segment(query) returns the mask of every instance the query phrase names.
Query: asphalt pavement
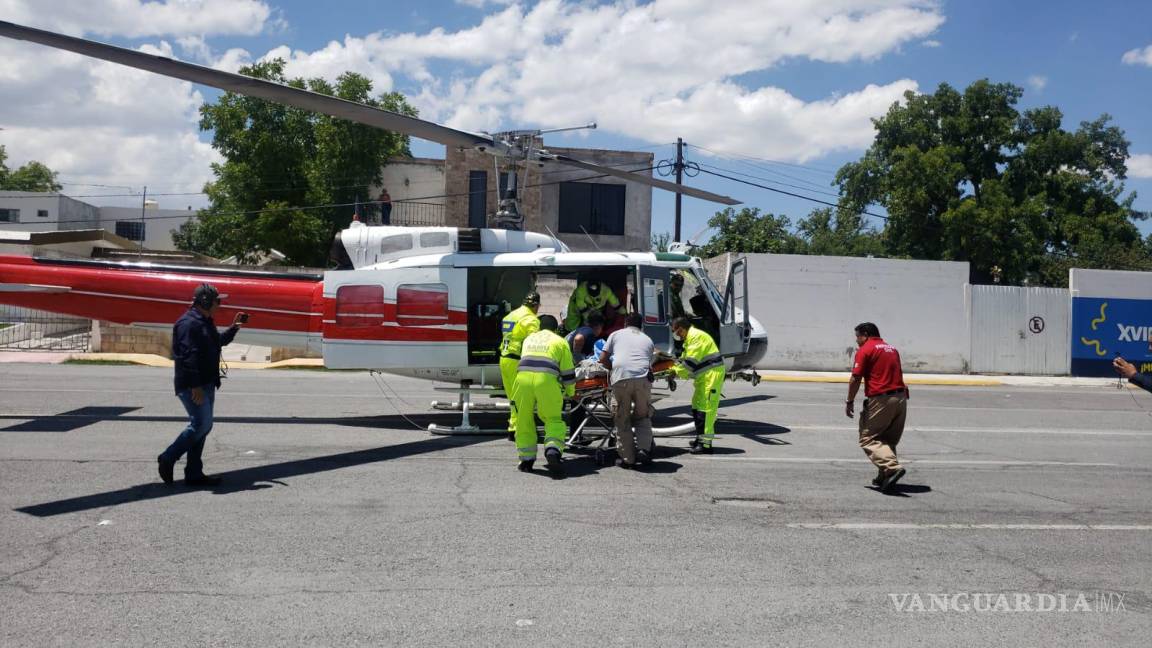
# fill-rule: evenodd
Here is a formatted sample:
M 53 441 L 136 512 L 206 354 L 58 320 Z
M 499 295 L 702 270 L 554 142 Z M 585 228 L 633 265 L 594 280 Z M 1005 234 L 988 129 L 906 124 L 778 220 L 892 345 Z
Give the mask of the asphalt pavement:
M 1146 646 L 1152 623 L 1152 395 L 1102 380 L 1074 386 L 914 386 L 901 454 L 910 471 L 898 491 L 886 496 L 869 487 L 874 472 L 855 443 L 854 423 L 843 414 L 844 384 L 772 382 L 726 385 L 716 455 L 688 456 L 685 438 L 666 439 L 649 473 L 597 466 L 588 454 L 570 453 L 566 480 L 518 473 L 513 445 L 494 436 L 436 437 L 422 429 L 430 422 L 453 424 L 458 416 L 430 413 L 431 383 L 389 377 L 383 390 L 366 372 L 235 370 L 220 393 L 204 465 L 226 481 L 211 491 L 159 484 L 154 458 L 183 427 L 183 412 L 171 391 L 171 369 L 128 366 L 3 364 L 0 378 L 0 646 L 500 645 L 754 646 L 773 645 L 862 646 L 946 645 Z M 658 426 L 687 421 L 690 391 L 684 386 L 659 404 Z M 500 415 L 480 414 L 480 422 L 499 427 Z

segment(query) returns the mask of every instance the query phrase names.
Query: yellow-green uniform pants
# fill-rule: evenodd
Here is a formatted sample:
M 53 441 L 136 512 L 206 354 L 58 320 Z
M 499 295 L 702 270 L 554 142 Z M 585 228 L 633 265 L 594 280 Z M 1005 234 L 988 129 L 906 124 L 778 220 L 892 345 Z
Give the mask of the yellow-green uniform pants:
M 510 405 L 513 401 L 513 394 L 519 361 L 520 360 L 508 357 L 501 357 L 499 361 L 499 367 L 502 380 L 502 384 Z M 516 430 L 516 409 L 510 406 L 508 428 L 509 433 L 514 433 Z
M 516 429 L 515 440 L 520 461 L 532 460 L 536 458 L 537 432 L 533 410 L 535 409 L 545 426 L 545 448 L 557 448 L 562 453 L 564 449 L 565 436 L 567 429 L 562 416 L 563 398 L 562 388 L 556 376 L 549 372 L 519 372 L 515 380 L 513 408 L 516 413 Z
M 715 438 L 715 423 L 717 418 L 725 372 L 721 366 L 701 374 L 694 379 L 694 391 L 692 401 L 692 409 L 703 412 L 705 416 L 705 423 L 704 434 L 698 439 L 704 447 L 711 447 Z

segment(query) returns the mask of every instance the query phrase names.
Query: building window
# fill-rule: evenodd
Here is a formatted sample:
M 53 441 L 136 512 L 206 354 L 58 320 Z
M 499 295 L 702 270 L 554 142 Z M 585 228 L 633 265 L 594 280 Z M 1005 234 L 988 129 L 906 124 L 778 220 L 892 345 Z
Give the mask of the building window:
M 347 285 L 337 288 L 335 322 L 337 326 L 346 327 L 362 327 L 381 326 L 384 321 L 384 296 L 383 287 L 379 285 Z
M 46 218 L 50 215 L 49 214 L 48 210 L 37 210 L 37 217 L 42 218 Z
M 20 211 L 19 209 L 0 209 L 0 222 L 15 223 L 20 223 L 19 217 Z
M 448 324 L 449 319 L 448 296 L 448 287 L 444 284 L 413 284 L 401 285 L 397 287 L 397 322 L 402 325 L 411 326 Z
M 468 198 L 468 226 L 474 228 L 483 228 L 487 226 L 487 173 L 483 171 L 469 171 Z
M 132 241 L 143 241 L 145 238 L 145 223 L 137 221 L 116 221 L 115 226 L 115 234 Z
M 563 233 L 581 233 L 622 236 L 624 232 L 625 200 L 625 185 L 619 184 L 588 183 L 580 182 L 566 182 L 560 184 L 559 231 Z

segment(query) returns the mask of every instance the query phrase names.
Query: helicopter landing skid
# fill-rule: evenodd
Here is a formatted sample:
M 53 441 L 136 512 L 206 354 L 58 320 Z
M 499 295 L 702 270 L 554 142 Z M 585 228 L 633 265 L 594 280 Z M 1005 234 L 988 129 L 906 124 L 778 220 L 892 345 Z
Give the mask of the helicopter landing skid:
M 472 392 L 495 392 L 495 388 L 482 386 L 476 387 L 472 386 L 470 381 L 465 381 L 456 387 L 435 387 L 435 391 L 450 391 L 459 393 L 459 400 L 455 402 L 447 402 L 433 401 L 432 408 L 439 410 L 460 411 L 462 416 L 460 425 L 452 427 L 435 424 L 429 424 L 428 431 L 433 434 L 442 435 L 502 435 L 507 434 L 506 426 L 499 429 L 483 429 L 471 423 L 469 414 L 472 410 L 495 411 L 500 410 L 500 405 L 495 403 L 472 404 L 471 399 Z

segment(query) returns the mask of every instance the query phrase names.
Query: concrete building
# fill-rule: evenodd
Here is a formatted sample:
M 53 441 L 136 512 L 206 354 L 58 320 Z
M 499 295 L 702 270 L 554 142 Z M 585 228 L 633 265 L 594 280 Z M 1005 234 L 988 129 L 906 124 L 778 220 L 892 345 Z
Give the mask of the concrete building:
M 595 173 L 559 164 L 529 165 L 526 181 L 522 170 L 517 183 L 525 229 L 540 232 L 551 231 L 574 250 L 646 251 L 650 249 L 652 190 L 650 186 L 613 177 L 592 177 Z M 487 227 L 508 183 L 508 168 L 496 168 L 492 156 L 470 149 L 449 148 L 445 160 L 415 158 L 391 161 L 383 170 L 383 186 L 387 188 L 393 202 L 392 224 L 439 224 L 461 227 Z M 549 147 L 549 151 L 598 164 L 626 170 L 649 169 L 654 165 L 652 153 L 590 149 L 574 149 Z
M 171 234 L 195 214 L 194 210 L 160 209 L 156 201 L 147 201 L 144 208 L 114 207 L 99 207 L 56 193 L 5 191 L 0 193 L 0 231 L 47 232 L 81 230 L 100 228 L 151 250 L 175 250 Z

